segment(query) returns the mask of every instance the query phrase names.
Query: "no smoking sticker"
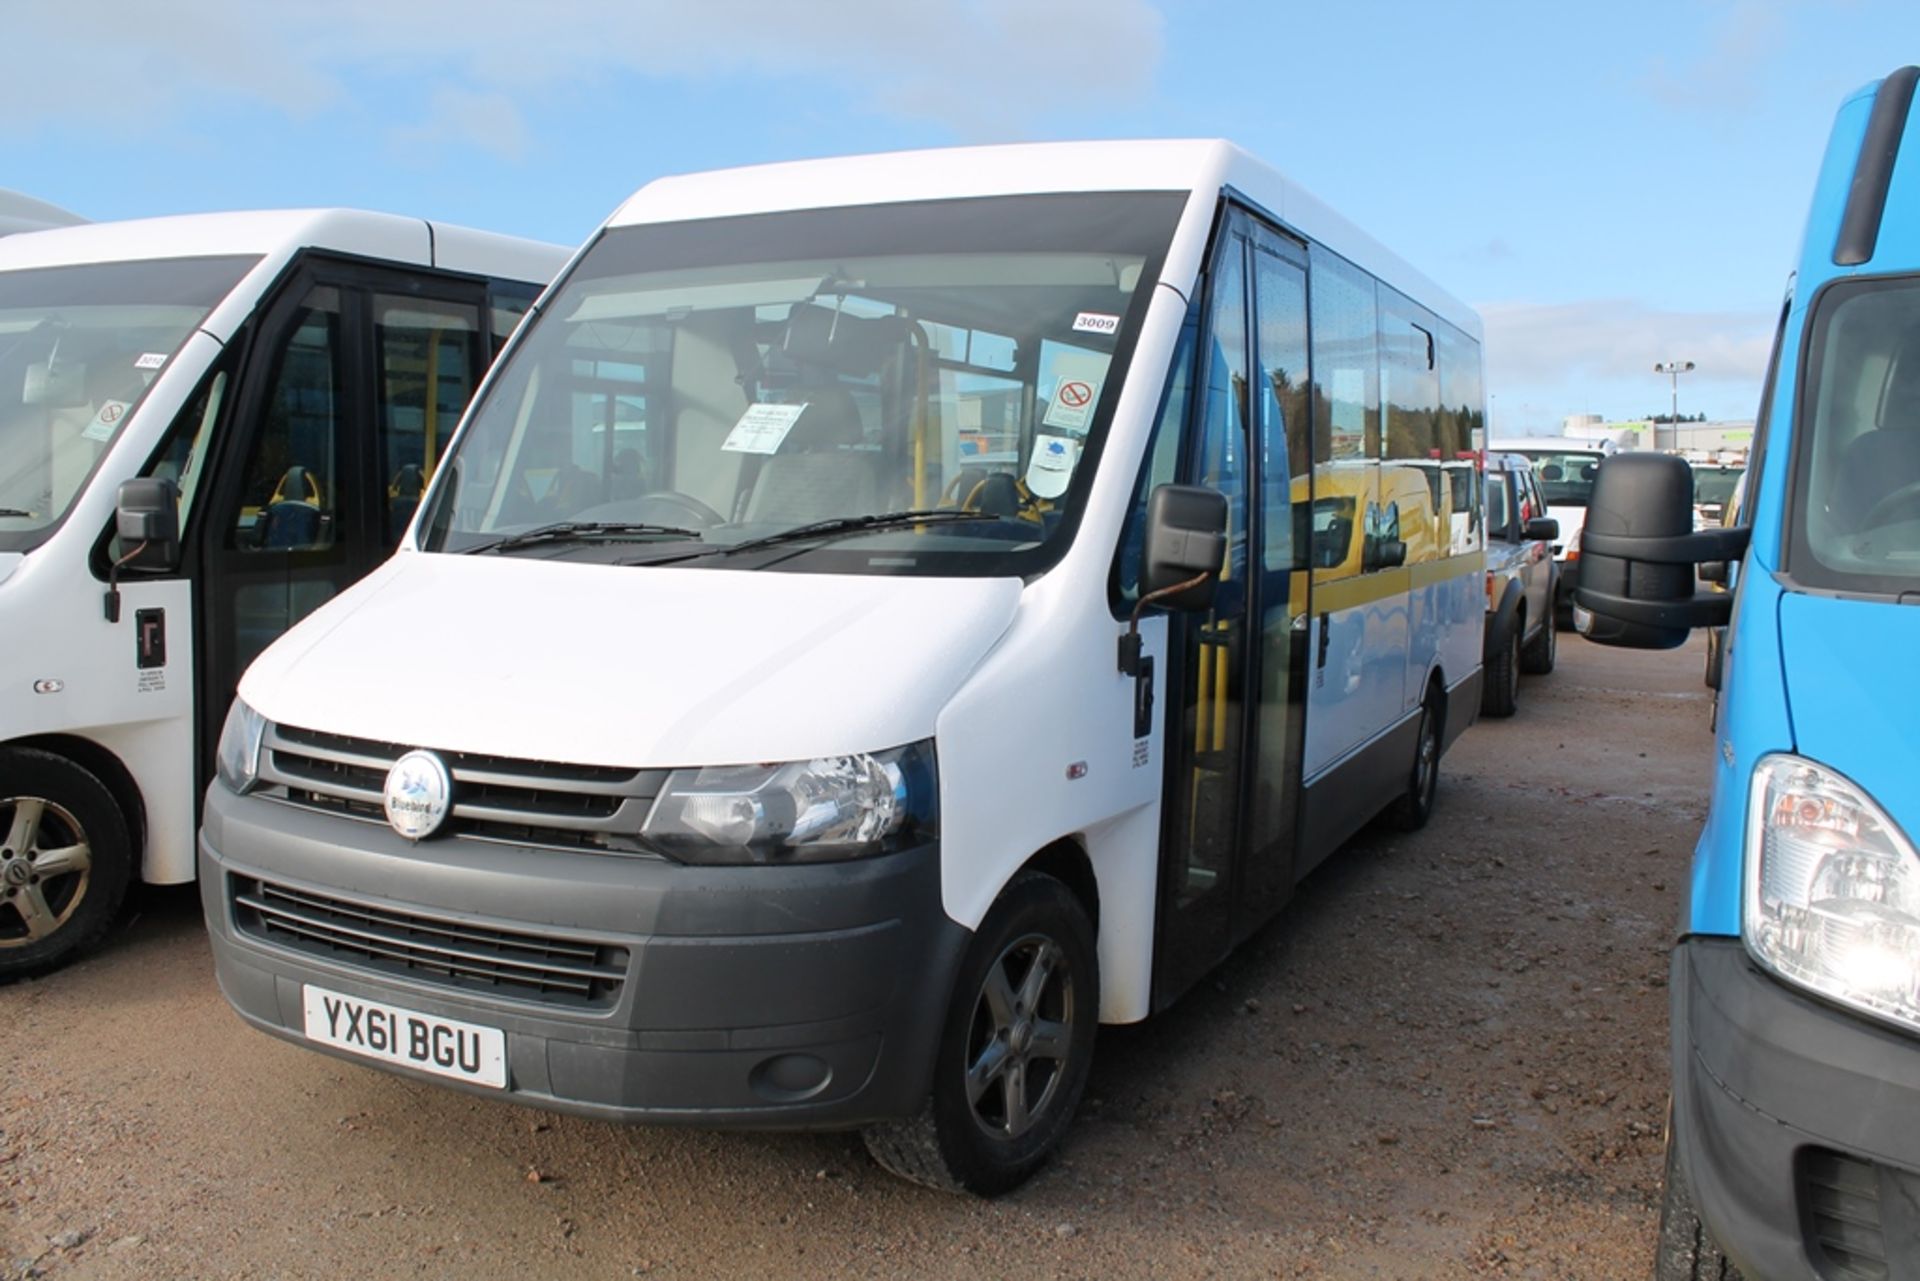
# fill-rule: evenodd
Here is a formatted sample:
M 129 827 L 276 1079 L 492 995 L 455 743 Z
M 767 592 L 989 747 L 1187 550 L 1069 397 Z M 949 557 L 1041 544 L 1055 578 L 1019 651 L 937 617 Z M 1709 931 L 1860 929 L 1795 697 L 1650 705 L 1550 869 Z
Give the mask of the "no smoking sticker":
M 1084 431 L 1097 395 L 1098 384 L 1085 379 L 1063 379 L 1056 384 L 1055 391 L 1043 420 L 1043 425 Z

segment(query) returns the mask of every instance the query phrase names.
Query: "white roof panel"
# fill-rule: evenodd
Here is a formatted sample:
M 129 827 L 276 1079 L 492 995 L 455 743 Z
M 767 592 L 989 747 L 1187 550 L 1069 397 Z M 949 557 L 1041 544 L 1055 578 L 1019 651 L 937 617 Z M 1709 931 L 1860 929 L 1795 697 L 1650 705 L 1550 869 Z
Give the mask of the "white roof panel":
M 1359 265 L 1479 340 L 1483 330 L 1477 314 L 1299 185 L 1227 141 L 1205 139 L 1078 142 L 939 149 L 780 163 L 660 178 L 642 188 L 612 215 L 609 226 L 735 216 L 793 210 L 1035 193 L 1165 190 L 1193 192 L 1198 200 L 1187 218 L 1211 217 L 1211 203 L 1229 187 L 1295 231 Z M 1185 254 L 1170 255 L 1162 280 L 1185 292 L 1190 288 L 1197 265 L 1197 245 L 1187 236 Z

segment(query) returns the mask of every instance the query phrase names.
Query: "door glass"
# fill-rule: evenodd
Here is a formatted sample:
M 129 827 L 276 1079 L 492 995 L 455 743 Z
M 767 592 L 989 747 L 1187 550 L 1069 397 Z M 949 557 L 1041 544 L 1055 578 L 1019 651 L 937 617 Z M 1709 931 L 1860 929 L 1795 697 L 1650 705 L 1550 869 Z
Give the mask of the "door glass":
M 1245 627 L 1249 541 L 1247 498 L 1249 379 L 1247 353 L 1244 242 L 1235 237 L 1226 248 L 1215 278 L 1209 339 L 1202 352 L 1206 379 L 1199 436 L 1192 464 L 1192 483 L 1220 491 L 1229 503 L 1227 557 L 1211 610 L 1183 630 L 1186 637 L 1182 710 L 1191 763 L 1184 783 L 1185 839 L 1172 890 L 1176 909 L 1217 890 L 1226 892 L 1236 841 L 1243 737 L 1241 677 L 1234 656 L 1244 651 L 1237 633 Z
M 339 535 L 338 519 L 345 499 L 338 487 L 336 442 L 344 410 L 341 393 L 341 303 L 339 291 L 331 286 L 311 289 L 276 360 L 244 476 L 239 506 L 233 520 L 230 545 L 244 551 L 292 551 L 331 548 Z
M 411 520 L 438 459 L 475 387 L 481 320 L 476 306 L 377 294 L 373 298 L 374 341 L 377 376 L 376 418 L 384 492 L 379 503 L 384 543 L 395 544 Z
M 1301 751 L 1307 653 L 1308 547 L 1311 541 L 1309 393 L 1306 281 L 1303 269 L 1257 243 L 1254 255 L 1261 491 L 1259 680 L 1248 863 L 1243 898 L 1255 919 L 1280 901 L 1290 887 Z

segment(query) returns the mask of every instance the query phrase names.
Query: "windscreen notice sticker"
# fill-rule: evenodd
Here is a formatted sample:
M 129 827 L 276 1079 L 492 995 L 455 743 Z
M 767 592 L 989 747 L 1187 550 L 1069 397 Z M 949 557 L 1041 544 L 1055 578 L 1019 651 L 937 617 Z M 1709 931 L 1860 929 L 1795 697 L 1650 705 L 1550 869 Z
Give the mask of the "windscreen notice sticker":
M 103 443 L 112 440 L 129 405 L 125 401 L 109 400 L 104 402 L 94 417 L 81 432 L 82 436 L 93 441 Z
M 1098 393 L 1098 384 L 1088 379 L 1062 378 L 1057 382 L 1048 408 L 1042 421 L 1045 426 L 1084 432 Z
M 167 357 L 166 353 L 148 352 L 139 356 L 134 363 L 134 368 L 138 370 L 156 370 L 160 368 L 166 363 Z
M 807 407 L 807 402 L 795 404 L 757 403 L 750 406 L 732 429 L 722 446 L 723 451 L 768 455 L 775 453 Z
M 1084 332 L 1108 335 L 1116 334 L 1121 319 L 1118 315 L 1094 312 L 1079 312 L 1071 326 L 1072 332 Z

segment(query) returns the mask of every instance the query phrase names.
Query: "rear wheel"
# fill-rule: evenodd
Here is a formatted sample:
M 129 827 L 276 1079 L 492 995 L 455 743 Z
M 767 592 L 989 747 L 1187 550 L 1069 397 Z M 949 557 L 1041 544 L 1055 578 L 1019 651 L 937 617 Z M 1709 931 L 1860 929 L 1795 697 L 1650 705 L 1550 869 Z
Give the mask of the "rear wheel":
M 874 1160 L 896 1175 L 939 1189 L 994 1197 L 1021 1184 L 1045 1162 L 1069 1126 L 1087 1080 L 1098 1013 L 1098 973 L 1093 928 L 1082 905 L 1061 881 L 1030 871 L 1016 877 L 982 922 L 963 960 L 937 1052 L 931 1094 L 921 1112 L 911 1119 L 868 1127 L 862 1135 Z
M 1437 692 L 1431 689 L 1422 708 L 1408 788 L 1393 811 L 1395 823 L 1403 830 L 1414 831 L 1423 828 L 1431 817 L 1436 802 L 1441 752 L 1441 734 L 1443 716 Z
M 1516 617 L 1512 631 L 1496 653 L 1489 654 L 1484 663 L 1481 713 L 1489 718 L 1503 718 L 1512 716 L 1516 712 L 1519 687 L 1521 641 L 1519 637 L 1524 619 Z
M 1654 1281 L 1740 1281 L 1741 1274 L 1728 1260 L 1701 1223 L 1690 1191 L 1682 1174 L 1669 1123 L 1664 1182 L 1665 1186 L 1654 1273 Z
M 1536 636 L 1524 645 L 1520 653 L 1519 664 L 1521 672 L 1531 675 L 1542 675 L 1550 673 L 1554 668 L 1557 655 L 1557 626 L 1555 611 L 1548 609 Z
M 34 749 L 17 748 L 0 751 L 0 983 L 51 971 L 97 941 L 115 921 L 132 875 L 132 849 L 126 821 L 108 788 L 94 775 L 63 757 Z

